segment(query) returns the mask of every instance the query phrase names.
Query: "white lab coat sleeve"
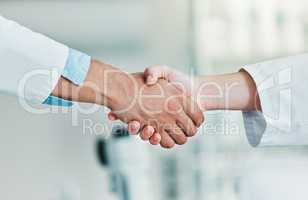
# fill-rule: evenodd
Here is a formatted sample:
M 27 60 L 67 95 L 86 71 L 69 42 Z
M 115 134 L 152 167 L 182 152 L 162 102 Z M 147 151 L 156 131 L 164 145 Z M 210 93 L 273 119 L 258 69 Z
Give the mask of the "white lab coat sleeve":
M 67 60 L 69 51 L 68 47 L 49 38 L 41 34 L 32 31 L 22 26 L 15 22 L 0 16 L 0 63 L 1 67 L 0 80 L 0 91 L 8 92 L 32 103 L 36 103 L 40 104 L 46 100 L 56 85 L 60 77 Z
M 273 146 L 308 145 L 308 70 L 308 53 L 296 56 L 288 57 L 243 67 L 243 70 L 247 71 L 256 83 L 257 89 L 261 100 L 262 112 L 244 112 L 243 114 L 246 133 L 249 143 L 253 146 Z

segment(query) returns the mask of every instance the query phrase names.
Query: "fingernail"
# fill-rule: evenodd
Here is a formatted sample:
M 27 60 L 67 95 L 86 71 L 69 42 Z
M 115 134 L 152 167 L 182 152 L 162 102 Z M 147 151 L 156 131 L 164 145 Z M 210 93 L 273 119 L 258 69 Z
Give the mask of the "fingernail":
M 140 127 L 136 124 L 133 124 L 133 127 L 134 131 L 138 131 L 136 130 Z
M 111 115 L 108 116 L 108 117 L 110 121 L 115 121 L 116 120 L 115 116 Z
M 155 136 L 157 137 L 154 138 L 155 142 L 160 142 L 160 137 Z
M 135 132 L 136 130 L 136 125 L 134 124 L 132 125 L 131 126 L 131 131 Z
M 137 122 L 135 122 L 131 124 L 131 128 L 134 133 L 134 134 L 138 134 L 139 128 L 140 130 L 140 124 Z
M 150 74 L 147 78 L 147 83 L 153 83 L 154 79 L 155 78 L 151 75 Z
M 151 134 L 153 134 L 155 130 L 154 129 L 153 127 L 149 126 L 148 129 Z
M 129 132 L 131 135 L 137 135 L 138 134 L 136 130 L 130 129 Z

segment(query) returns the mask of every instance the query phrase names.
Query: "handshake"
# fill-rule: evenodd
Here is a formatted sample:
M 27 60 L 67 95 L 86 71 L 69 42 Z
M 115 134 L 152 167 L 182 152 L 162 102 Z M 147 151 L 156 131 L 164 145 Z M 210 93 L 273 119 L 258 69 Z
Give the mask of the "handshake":
M 107 106 L 112 110 L 108 115 L 109 120 L 120 120 L 128 124 L 128 131 L 133 135 L 140 134 L 141 139 L 145 141 L 149 141 L 152 145 L 156 145 L 160 144 L 163 148 L 172 148 L 176 145 L 182 145 L 186 143 L 188 138 L 193 136 L 197 133 L 197 129 L 203 124 L 204 118 L 201 107 L 194 95 L 193 83 L 190 83 L 189 77 L 166 66 L 148 67 L 144 73 L 126 74 L 118 70 L 112 70 L 107 73 L 104 79 L 106 82 L 105 93 L 107 97 Z M 109 89 L 111 87 L 114 89 Z
M 203 112 L 207 110 L 235 110 L 250 111 L 261 110 L 260 100 L 254 80 L 246 71 L 242 70 L 236 73 L 208 76 L 200 76 L 192 77 L 165 66 L 156 66 L 148 68 L 142 73 L 129 74 L 113 67 L 95 60 L 92 60 L 86 79 L 83 85 L 79 86 L 72 84 L 64 78 L 61 79 L 53 92 L 54 97 L 55 96 L 80 102 L 92 103 L 106 106 L 112 110 L 108 115 L 110 120 L 120 120 L 128 124 L 128 129 L 131 134 L 140 134 L 142 140 L 149 141 L 152 145 L 156 145 L 160 144 L 163 148 L 172 148 L 176 145 L 182 145 L 186 143 L 188 138 L 194 136 L 204 121 Z

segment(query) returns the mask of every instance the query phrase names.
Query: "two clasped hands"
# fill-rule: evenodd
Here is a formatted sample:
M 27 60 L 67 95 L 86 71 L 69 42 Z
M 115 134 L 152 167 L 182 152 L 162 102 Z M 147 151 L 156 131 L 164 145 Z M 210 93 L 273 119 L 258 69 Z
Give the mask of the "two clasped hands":
M 129 77 L 115 75 L 122 78 L 120 78 L 122 85 L 119 83 L 116 85 L 121 85 L 115 92 L 118 101 L 111 103 L 110 107 L 112 111 L 108 116 L 110 120 L 114 120 L 119 119 L 128 124 L 128 129 L 131 134 L 136 134 L 140 133 L 141 140 L 149 141 L 152 145 L 160 145 L 165 148 L 171 148 L 176 145 L 182 145 L 186 143 L 188 138 L 194 136 L 201 125 L 204 121 L 203 108 L 198 104 L 197 100 L 191 91 L 191 85 L 189 85 L 189 78 L 184 75 L 177 72 L 166 66 L 157 66 L 146 69 L 144 73 L 131 74 Z
M 95 100 L 96 103 L 109 107 L 112 111 L 108 114 L 109 120 L 120 120 L 128 124 L 128 129 L 131 134 L 139 134 L 142 140 L 149 141 L 152 145 L 156 145 L 160 144 L 163 148 L 172 148 L 176 145 L 182 145 L 186 143 L 189 137 L 194 136 L 204 121 L 203 112 L 207 110 L 260 110 L 260 102 L 254 81 L 245 71 L 229 74 L 209 76 L 199 76 L 191 77 L 181 72 L 166 66 L 159 66 L 149 67 L 142 73 L 129 74 L 110 66 L 97 61 L 93 61 L 84 88 L 87 88 L 87 81 L 93 84 L 94 81 L 98 87 L 99 96 L 104 98 Z M 92 95 L 87 94 L 81 96 L 89 97 Z
M 52 94 L 55 96 L 80 102 L 92 103 L 102 105 L 112 109 L 108 115 L 110 120 L 120 120 L 128 124 L 128 129 L 131 134 L 140 134 L 141 139 L 148 141 L 153 145 L 160 145 L 164 148 L 172 148 L 176 145 L 182 145 L 186 143 L 188 139 L 196 134 L 198 129 L 204 121 L 203 112 L 207 110 L 239 110 L 246 111 L 261 110 L 260 101 L 254 81 L 248 73 L 243 70 L 237 73 L 208 76 L 198 76 L 192 77 L 166 66 L 156 66 L 148 68 L 142 73 L 128 74 L 112 66 L 93 59 L 90 66 L 85 82 L 80 86 L 75 85 L 65 78 L 61 78 Z
M 248 140 L 252 146 L 265 145 L 281 145 L 306 144 L 305 138 L 301 138 L 306 132 L 305 123 L 297 123 L 304 121 L 308 108 L 306 104 L 308 98 L 305 92 L 306 88 L 308 54 L 304 54 L 277 59 L 241 67 L 240 71 L 229 74 L 202 76 L 190 76 L 165 66 L 150 67 L 141 73 L 129 74 L 79 51 L 78 51 L 31 30 L 15 22 L 0 16 L 0 34 L 4 39 L 0 46 L 0 59 L 3 66 L 8 66 L 0 79 L 1 90 L 19 97 L 21 104 L 29 109 L 28 103 L 43 104 L 55 106 L 72 105 L 72 103 L 63 100 L 102 105 L 111 109 L 111 113 L 107 116 L 112 120 L 120 120 L 128 124 L 129 131 L 133 134 L 139 134 L 143 140 L 148 140 L 151 144 L 169 148 L 186 143 L 188 137 L 194 136 L 204 120 L 203 112 L 211 110 L 234 110 L 243 111 L 243 119 Z

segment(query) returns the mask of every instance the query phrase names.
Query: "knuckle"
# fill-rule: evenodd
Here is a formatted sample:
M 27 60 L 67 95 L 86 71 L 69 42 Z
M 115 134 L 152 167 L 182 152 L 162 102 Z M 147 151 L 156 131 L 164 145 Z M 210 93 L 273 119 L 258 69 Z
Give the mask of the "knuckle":
M 198 130 L 196 129 L 198 128 L 193 125 L 195 124 L 191 124 L 188 128 L 187 132 L 186 130 L 186 134 L 188 137 L 192 137 L 195 136 Z
M 199 128 L 205 121 L 205 117 L 202 113 L 200 119 L 200 123 Z
M 148 69 L 145 70 L 145 75 L 148 76 L 149 76 L 154 74 L 153 70 L 152 70 L 148 68 Z
M 180 110 L 180 106 L 178 102 L 174 99 L 175 100 L 170 100 L 167 105 L 168 111 L 172 112 L 176 112 Z
M 140 135 L 141 139 L 145 141 L 149 140 L 148 139 L 148 137 L 146 133 L 142 132 Z
M 195 136 L 196 135 L 198 131 L 197 128 L 194 128 L 192 131 L 191 137 Z
M 175 145 L 175 143 L 173 142 L 168 142 L 166 143 L 162 143 L 161 146 L 166 149 L 170 149 L 174 147 Z
M 183 131 L 185 132 L 185 136 L 186 134 L 189 138 L 190 137 L 194 135 L 194 126 L 190 125 L 191 126 L 187 126 Z
M 157 145 L 157 142 L 153 140 L 150 140 L 150 144 L 153 145 Z
M 188 137 L 192 137 L 196 135 L 196 131 L 192 130 L 190 130 L 190 131 L 186 133 Z
M 195 118 L 197 119 L 195 119 L 197 127 L 199 127 L 204 123 L 205 119 L 204 115 L 203 114 L 203 113 L 198 112 Z
M 185 137 L 182 138 L 177 141 L 178 146 L 179 145 L 183 145 L 187 143 L 188 139 Z

